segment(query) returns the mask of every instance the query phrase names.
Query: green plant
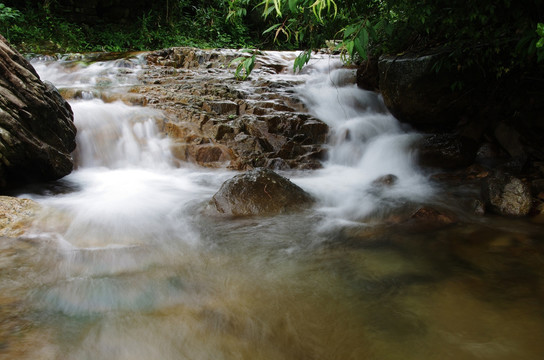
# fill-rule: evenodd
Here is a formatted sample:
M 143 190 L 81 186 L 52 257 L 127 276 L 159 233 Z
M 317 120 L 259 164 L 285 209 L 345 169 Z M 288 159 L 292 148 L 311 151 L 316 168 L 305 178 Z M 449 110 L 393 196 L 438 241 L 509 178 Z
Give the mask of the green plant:
M 544 23 L 538 23 L 537 25 L 536 32 L 538 37 L 538 41 L 536 42 L 535 46 L 537 49 L 537 61 L 539 62 L 543 60 L 544 60 Z
M 311 50 L 306 50 L 298 55 L 295 59 L 293 67 L 293 69 L 296 73 L 297 69 L 300 71 L 309 61 L 311 57 Z
M 3 22 L 17 20 L 22 15 L 20 11 L 6 6 L 2 3 L 0 3 L 0 22 Z
M 10 24 L 18 20 L 22 15 L 20 11 L 6 6 L 2 3 L 0 3 L 0 31 L 4 34 L 9 38 L 10 28 Z
M 258 50 L 244 49 L 242 52 L 251 54 L 251 56 L 244 56 L 238 57 L 232 60 L 229 65 L 231 66 L 237 64 L 237 67 L 234 75 L 237 80 L 242 80 L 242 81 L 247 79 L 251 73 L 255 65 L 256 59 L 256 55 L 258 54 Z

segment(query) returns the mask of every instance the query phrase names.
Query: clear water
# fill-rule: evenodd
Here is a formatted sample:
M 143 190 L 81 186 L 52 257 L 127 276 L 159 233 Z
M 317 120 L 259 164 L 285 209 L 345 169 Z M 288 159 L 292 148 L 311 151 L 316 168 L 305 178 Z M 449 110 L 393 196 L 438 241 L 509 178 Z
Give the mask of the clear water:
M 298 214 L 233 219 L 216 216 L 209 209 L 209 199 L 234 172 L 202 169 L 172 161 L 168 139 L 161 137 L 154 125 L 160 111 L 90 98 L 71 101 L 78 130 L 77 170 L 56 184 L 62 191 L 21 194 L 39 201 L 45 209 L 24 237 L 0 241 L 0 358 L 11 359 L 399 359 L 542 359 L 544 355 L 544 262 L 542 226 L 522 220 L 479 218 L 464 213 L 450 200 L 462 191 L 437 187 L 415 164 L 411 144 L 418 135 L 407 131 L 386 112 L 378 96 L 339 82 L 347 75 L 334 60 L 325 59 L 312 65 L 307 84 L 297 91 L 312 113 L 331 126 L 330 156 L 321 170 L 304 173 L 284 173 L 319 200 L 314 207 Z M 63 87 L 96 87 L 95 77 L 112 76 L 121 80 L 109 85 L 114 92 L 136 78 L 137 67 L 128 72 L 111 61 L 79 68 L 70 62 L 35 63 L 41 75 Z M 399 220 L 422 202 L 450 207 L 462 221 L 445 228 Z M 390 187 L 376 187 L 375 180 L 390 173 L 399 179 Z

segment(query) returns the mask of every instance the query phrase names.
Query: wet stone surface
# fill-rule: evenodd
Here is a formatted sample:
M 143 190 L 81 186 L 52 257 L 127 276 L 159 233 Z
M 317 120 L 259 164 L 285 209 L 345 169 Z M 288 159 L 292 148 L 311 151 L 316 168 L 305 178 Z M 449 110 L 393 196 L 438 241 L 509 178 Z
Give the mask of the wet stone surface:
M 130 96 L 136 95 L 141 99 L 132 101 L 163 110 L 168 116 L 159 127 L 174 141 L 174 152 L 180 160 L 194 162 L 205 167 L 227 167 L 240 170 L 262 167 L 289 169 L 313 169 L 321 167 L 320 161 L 324 155 L 323 145 L 327 138 L 328 126 L 319 120 L 310 116 L 296 94 L 295 87 L 305 81 L 294 76 L 270 76 L 278 73 L 287 74 L 288 60 L 268 54 L 258 56 L 255 68 L 248 80 L 244 82 L 234 79 L 234 68 L 229 66 L 230 61 L 241 54 L 234 51 L 206 51 L 188 48 L 175 48 L 147 54 L 147 65 L 139 77 L 143 85 L 133 87 Z M 214 156 L 201 156 L 203 151 L 208 155 L 210 147 L 214 149 Z
M 299 187 L 287 179 L 268 169 L 258 168 L 236 176 L 224 183 L 219 190 L 213 197 L 212 202 L 219 213 L 237 216 L 262 215 L 275 215 L 299 209 L 311 204 L 313 200 L 311 196 Z

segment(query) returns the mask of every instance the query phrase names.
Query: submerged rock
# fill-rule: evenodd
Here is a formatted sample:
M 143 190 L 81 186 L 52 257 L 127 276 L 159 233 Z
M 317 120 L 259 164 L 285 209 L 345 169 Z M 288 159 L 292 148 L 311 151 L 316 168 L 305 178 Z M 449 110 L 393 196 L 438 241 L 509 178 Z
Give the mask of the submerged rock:
M 0 187 L 16 186 L 24 182 L 50 180 L 57 179 L 70 173 L 74 165 L 70 153 L 74 150 L 76 145 L 75 141 L 76 129 L 73 123 L 73 114 L 69 105 L 61 96 L 54 86 L 46 82 L 42 82 L 32 66 L 0 36 L 0 71 L 3 75 L 0 79 Z
M 313 201 L 312 197 L 302 189 L 287 179 L 268 169 L 259 168 L 236 176 L 224 183 L 216 194 L 213 196 L 212 201 L 218 212 L 229 215 L 241 216 L 256 215 L 274 215 L 300 209 L 312 203 Z
M 504 173 L 495 173 L 485 179 L 482 185 L 482 195 L 488 208 L 492 211 L 499 214 L 507 216 L 524 216 L 528 215 L 531 209 L 532 202 L 531 191 L 529 185 L 520 179 Z
M 420 224 L 426 224 L 431 225 L 434 227 L 440 227 L 456 223 L 458 221 L 456 217 L 449 213 L 427 206 L 423 206 L 418 209 L 410 216 L 410 220 L 412 220 Z
M 5 196 L 0 196 L 0 236 L 7 237 L 18 237 L 22 235 L 40 208 L 39 204 L 32 200 Z
M 394 185 L 398 182 L 398 177 L 395 175 L 391 174 L 387 174 L 387 175 L 382 176 L 374 180 L 372 183 L 373 186 L 382 188 L 383 187 L 390 187 Z

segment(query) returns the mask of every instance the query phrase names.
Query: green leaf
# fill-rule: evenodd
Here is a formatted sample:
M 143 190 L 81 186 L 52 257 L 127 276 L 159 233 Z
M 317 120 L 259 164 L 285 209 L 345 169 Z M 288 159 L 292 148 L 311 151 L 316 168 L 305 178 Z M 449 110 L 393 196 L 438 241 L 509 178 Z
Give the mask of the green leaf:
M 366 28 L 363 28 L 361 31 L 359 36 L 362 40 L 362 46 L 366 48 L 369 42 L 369 34 Z
M 242 56 L 243 57 L 239 57 L 234 59 L 230 62 L 229 66 L 240 62 L 246 59 L 246 57 Z
M 536 31 L 539 36 L 544 37 L 544 23 L 538 23 L 537 25 L 537 29 Z
M 289 0 L 288 4 L 289 6 L 290 11 L 295 14 L 299 13 L 298 12 L 298 7 L 297 9 L 298 1 L 299 0 Z
M 277 23 L 279 24 L 275 24 L 268 28 L 262 33 L 263 35 L 279 27 L 282 24 Z
M 536 44 L 536 48 L 540 48 L 544 47 L 544 38 L 541 38 L 541 40 L 540 38 Z
M 361 58 L 366 59 L 366 51 L 364 46 L 360 37 L 354 39 L 353 44 L 356 51 L 361 57 Z M 352 50 L 350 54 L 353 58 Z
M 281 4 L 280 6 L 279 0 L 274 0 L 274 6 L 276 10 L 278 16 L 280 17 L 282 16 L 281 9 Z
M 345 43 L 345 45 L 348 53 L 351 57 L 353 55 L 354 43 L 354 42 L 355 41 L 351 40 Z
M 347 38 L 358 30 L 359 26 L 357 25 L 350 25 L 346 27 L 344 31 L 344 38 Z
M 304 65 L 308 63 L 311 57 L 311 51 L 309 50 L 299 54 L 296 58 L 294 62 L 294 65 L 293 70 L 296 72 L 298 68 L 300 72 L 304 66 Z
M 268 1 L 262 1 L 264 2 L 260 4 L 265 4 L 265 9 L 263 11 L 263 16 L 265 20 L 268 16 L 269 16 L 272 11 L 274 11 L 274 7 L 269 7 L 268 5 Z

